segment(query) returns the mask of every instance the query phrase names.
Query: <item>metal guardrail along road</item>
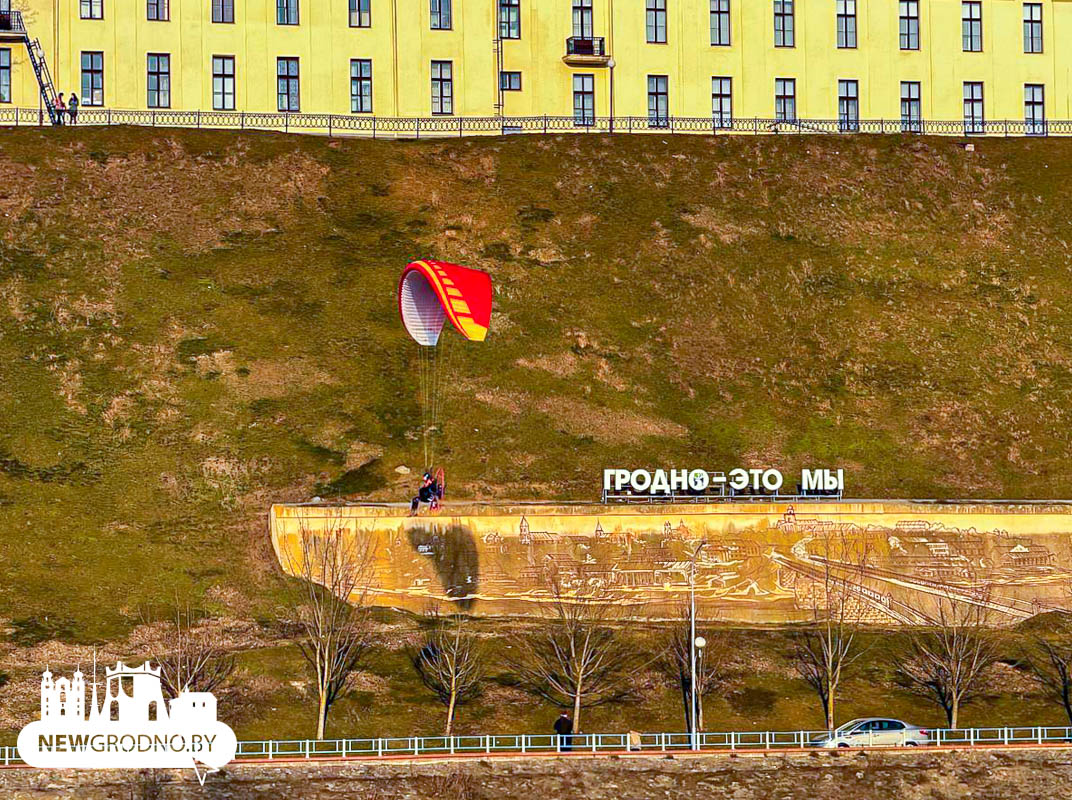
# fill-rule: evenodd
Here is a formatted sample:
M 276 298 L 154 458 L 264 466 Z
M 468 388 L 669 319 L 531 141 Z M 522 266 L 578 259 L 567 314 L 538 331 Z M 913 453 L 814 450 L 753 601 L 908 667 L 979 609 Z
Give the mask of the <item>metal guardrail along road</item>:
M 553 734 L 477 735 L 446 737 L 408 737 L 308 740 L 239 741 L 236 761 L 357 758 L 372 759 L 457 756 L 550 754 L 649 753 L 656 754 L 691 751 L 689 733 L 598 733 L 561 737 Z M 1072 727 L 1013 726 L 997 728 L 927 729 L 931 744 L 922 747 L 990 747 L 1036 745 L 1072 745 Z M 827 735 L 826 730 L 800 730 L 796 731 L 745 731 L 700 733 L 697 746 L 700 752 L 795 750 L 813 747 L 812 742 Z M 0 747 L 0 766 L 23 766 L 15 747 Z M 905 740 L 877 740 L 877 736 L 897 734 L 870 734 L 875 748 L 905 745 Z

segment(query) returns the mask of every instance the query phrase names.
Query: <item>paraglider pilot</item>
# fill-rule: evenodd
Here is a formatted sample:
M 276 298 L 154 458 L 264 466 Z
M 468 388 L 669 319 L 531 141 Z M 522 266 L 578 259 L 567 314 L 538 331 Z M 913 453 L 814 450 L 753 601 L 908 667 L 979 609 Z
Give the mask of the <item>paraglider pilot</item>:
M 421 485 L 417 495 L 411 499 L 411 516 L 416 515 L 421 503 L 428 503 L 432 509 L 437 508 L 442 495 L 440 487 L 430 471 L 426 471 L 423 475 Z

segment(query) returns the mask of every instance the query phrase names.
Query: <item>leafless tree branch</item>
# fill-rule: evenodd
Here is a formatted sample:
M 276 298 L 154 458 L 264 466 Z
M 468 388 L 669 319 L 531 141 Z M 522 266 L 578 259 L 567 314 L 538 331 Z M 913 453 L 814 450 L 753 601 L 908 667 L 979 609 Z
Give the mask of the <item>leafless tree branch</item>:
M 445 619 L 435 610 L 429 613 L 429 622 L 419 646 L 410 651 L 410 659 L 421 681 L 447 709 L 444 735 L 449 737 L 452 732 L 457 708 L 480 695 L 487 665 L 485 649 L 470 629 L 465 618 Z
M 296 538 L 284 541 L 280 549 L 287 571 L 299 579 L 291 583 L 287 597 L 288 616 L 297 629 L 297 644 L 313 674 L 318 696 L 317 739 L 324 739 L 330 708 L 339 697 L 350 674 L 360 669 L 375 640 L 373 623 L 368 603 L 373 563 L 372 539 L 351 532 L 339 516 L 330 516 L 321 528 L 311 529 L 302 519 Z

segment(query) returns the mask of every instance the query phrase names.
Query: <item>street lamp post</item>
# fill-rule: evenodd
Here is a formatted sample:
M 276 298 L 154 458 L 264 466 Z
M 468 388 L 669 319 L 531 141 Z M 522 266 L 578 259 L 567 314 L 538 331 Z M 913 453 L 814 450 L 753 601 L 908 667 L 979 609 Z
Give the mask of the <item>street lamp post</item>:
M 609 132 L 614 133 L 614 118 L 615 114 L 614 107 L 614 70 L 616 63 L 612 56 L 607 63 L 609 70 Z
M 699 749 L 699 739 L 697 727 L 698 710 L 697 695 L 697 676 L 696 672 L 697 650 L 706 644 L 705 640 L 698 638 L 696 632 L 695 568 L 697 559 L 706 542 L 700 542 L 695 549 L 691 559 L 690 568 L 690 634 L 689 638 L 690 658 L 690 748 L 695 751 Z

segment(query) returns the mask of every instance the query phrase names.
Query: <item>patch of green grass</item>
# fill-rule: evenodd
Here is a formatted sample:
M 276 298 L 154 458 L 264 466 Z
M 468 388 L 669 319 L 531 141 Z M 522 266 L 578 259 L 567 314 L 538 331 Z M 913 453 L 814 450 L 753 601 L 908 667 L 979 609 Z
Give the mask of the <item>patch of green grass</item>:
M 79 129 L 9 131 L 1 158 L 17 165 L 5 190 L 14 212 L 0 220 L 0 531 L 0 619 L 68 619 L 67 639 L 104 640 L 130 630 L 140 604 L 222 597 L 233 614 L 271 618 L 279 589 L 262 522 L 268 502 L 323 496 L 405 501 L 414 489 L 394 468 L 422 469 L 416 349 L 397 322 L 396 278 L 407 259 L 432 256 L 488 269 L 496 282 L 495 317 L 485 344 L 455 343 L 439 455 L 448 468 L 452 497 L 595 498 L 601 469 L 609 463 L 773 466 L 789 474 L 818 463 L 846 466 L 849 493 L 859 496 L 1057 497 L 1072 495 L 1072 442 L 1059 434 L 1072 399 L 1072 315 L 1065 300 L 1072 285 L 1072 141 L 982 141 L 968 154 L 953 141 L 913 138 L 559 137 L 390 142 L 225 132 Z M 367 446 L 380 459 L 347 471 L 344 453 Z

